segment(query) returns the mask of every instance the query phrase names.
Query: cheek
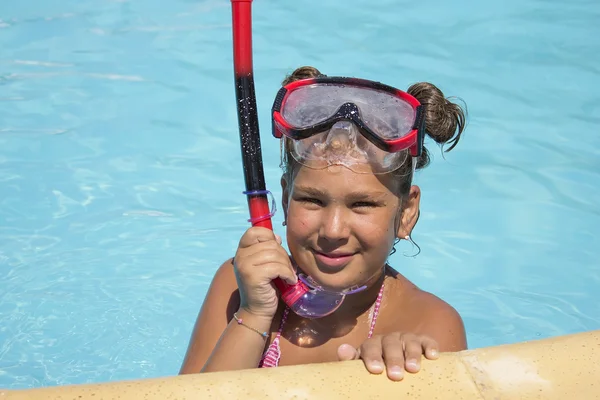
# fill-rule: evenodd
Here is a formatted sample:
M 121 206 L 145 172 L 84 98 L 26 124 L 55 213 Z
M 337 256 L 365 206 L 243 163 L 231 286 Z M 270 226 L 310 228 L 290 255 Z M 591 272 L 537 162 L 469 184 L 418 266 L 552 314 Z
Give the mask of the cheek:
M 288 213 L 288 220 L 287 225 L 288 235 L 291 234 L 298 236 L 305 234 L 312 229 L 314 229 L 315 225 L 318 221 L 318 217 L 315 217 L 315 213 L 308 212 L 299 208 L 290 207 Z
M 360 227 L 355 232 L 361 232 L 360 238 L 363 243 L 367 244 L 371 247 L 392 247 L 396 236 L 396 232 L 393 219 L 387 215 L 383 216 L 380 216 L 376 218 L 363 218 L 357 222 Z
M 288 230 L 292 231 L 294 233 L 301 234 L 311 229 L 308 227 L 310 226 L 309 221 L 303 218 L 295 218 L 292 223 L 288 223 Z

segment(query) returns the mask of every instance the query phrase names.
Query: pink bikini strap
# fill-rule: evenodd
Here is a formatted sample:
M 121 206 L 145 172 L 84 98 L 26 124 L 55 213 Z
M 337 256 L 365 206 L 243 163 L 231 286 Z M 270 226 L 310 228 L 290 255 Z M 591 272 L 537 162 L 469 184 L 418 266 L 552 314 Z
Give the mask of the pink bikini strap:
M 280 337 L 282 332 L 290 310 L 289 307 L 286 306 L 282 316 L 276 337 L 278 338 Z
M 376 322 L 379 312 L 383 295 L 384 289 L 384 284 L 383 282 L 379 292 L 375 303 L 374 306 L 372 318 L 368 335 L 368 338 L 371 338 L 373 334 Z
M 289 312 L 289 308 L 286 306 L 275 338 L 266 351 L 263 356 L 259 365 L 259 367 L 265 368 L 272 367 L 277 367 L 281 356 L 280 345 L 280 339 L 283 328 L 288 316 Z
M 283 313 L 281 321 L 275 338 L 264 354 L 259 365 L 260 368 L 277 367 L 281 356 L 280 343 L 280 338 L 290 310 L 287 306 Z M 374 304 L 373 313 L 369 331 L 368 338 L 372 337 L 379 312 L 382 300 L 384 289 L 384 285 L 383 282 Z

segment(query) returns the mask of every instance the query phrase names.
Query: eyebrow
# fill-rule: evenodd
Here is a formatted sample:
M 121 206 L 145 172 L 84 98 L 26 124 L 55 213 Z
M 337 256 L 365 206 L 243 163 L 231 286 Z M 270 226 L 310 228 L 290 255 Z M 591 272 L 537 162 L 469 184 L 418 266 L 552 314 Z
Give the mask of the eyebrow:
M 357 200 L 371 199 L 383 197 L 387 193 L 380 191 L 366 191 L 358 190 L 349 193 L 347 197 Z M 319 189 L 313 187 L 301 186 L 296 186 L 295 190 L 303 193 L 309 195 L 317 197 L 328 197 L 327 193 Z
M 301 192 L 305 194 L 317 196 L 324 196 L 327 194 L 323 191 L 313 187 L 301 186 L 294 186 L 294 191 L 298 191 Z

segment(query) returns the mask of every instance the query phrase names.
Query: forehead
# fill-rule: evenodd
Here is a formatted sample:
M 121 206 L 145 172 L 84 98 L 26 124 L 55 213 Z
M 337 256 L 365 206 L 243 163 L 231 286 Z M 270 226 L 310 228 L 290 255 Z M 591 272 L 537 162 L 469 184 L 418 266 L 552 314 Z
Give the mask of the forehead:
M 313 188 L 325 193 L 338 196 L 349 194 L 355 192 L 371 192 L 388 195 L 395 196 L 395 188 L 397 185 L 393 178 L 392 174 L 362 174 L 356 173 L 342 166 L 333 166 L 321 169 L 314 169 L 302 166 L 298 170 L 294 179 L 293 188 Z

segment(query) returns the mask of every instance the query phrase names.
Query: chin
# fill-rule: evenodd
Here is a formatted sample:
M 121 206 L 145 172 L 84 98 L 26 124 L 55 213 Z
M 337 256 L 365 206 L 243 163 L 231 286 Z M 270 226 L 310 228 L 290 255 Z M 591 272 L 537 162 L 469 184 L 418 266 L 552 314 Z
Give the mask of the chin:
M 366 267 L 367 263 L 362 254 L 358 253 L 353 255 L 349 260 L 324 259 L 311 251 L 303 252 L 299 256 L 294 258 L 299 271 L 315 280 L 317 284 L 328 290 L 335 291 L 343 291 L 352 287 L 361 286 L 375 274 L 377 270 L 371 271 Z
M 349 265 L 343 268 L 335 270 L 331 270 L 330 268 L 320 266 L 314 263 L 311 266 L 303 270 L 304 273 L 312 278 L 322 287 L 327 290 L 340 292 L 362 283 L 357 281 L 357 276 L 361 276 L 364 274 L 357 273 L 356 269 Z

